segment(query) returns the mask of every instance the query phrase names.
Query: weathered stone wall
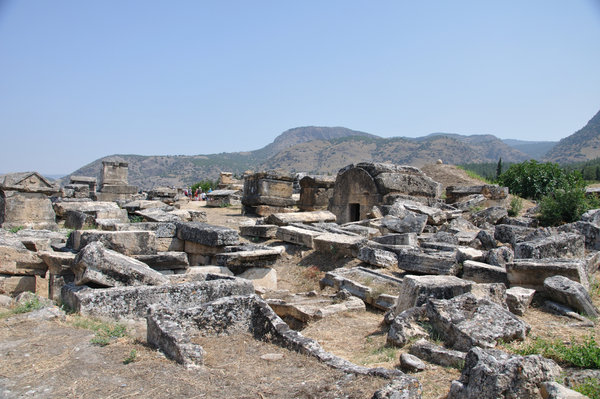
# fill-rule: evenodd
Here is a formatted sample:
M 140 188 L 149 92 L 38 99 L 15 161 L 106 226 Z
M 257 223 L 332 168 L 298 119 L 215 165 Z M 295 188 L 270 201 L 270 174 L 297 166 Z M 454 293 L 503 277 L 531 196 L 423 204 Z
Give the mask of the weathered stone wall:
M 39 229 L 47 229 L 54 230 L 58 228 L 55 221 L 55 214 L 50 199 L 44 193 L 25 192 L 21 192 L 9 190 L 0 190 L 0 226 L 7 229 L 20 226 Z

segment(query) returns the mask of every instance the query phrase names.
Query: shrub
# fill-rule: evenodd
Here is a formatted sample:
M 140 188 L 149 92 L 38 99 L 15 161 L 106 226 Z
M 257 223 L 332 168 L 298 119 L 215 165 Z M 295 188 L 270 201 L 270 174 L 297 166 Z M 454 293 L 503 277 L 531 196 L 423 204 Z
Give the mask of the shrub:
M 513 196 L 510 202 L 510 205 L 508 211 L 508 215 L 512 217 L 518 216 L 519 212 L 522 210 L 523 206 L 523 201 L 520 197 L 514 196 Z
M 562 189 L 566 190 L 583 187 L 583 180 L 579 171 L 568 172 L 561 168 L 558 164 L 549 162 L 545 163 L 540 163 L 534 160 L 531 160 L 516 164 L 511 165 L 508 170 L 501 174 L 498 179 L 500 184 L 508 187 L 511 193 L 524 198 L 528 198 L 537 200 L 548 194 L 553 192 L 558 189 Z
M 594 198 L 588 198 L 585 193 L 585 189 L 581 187 L 574 188 L 565 190 L 561 189 L 557 190 L 550 194 L 543 197 L 540 203 L 540 212 L 539 219 L 541 224 L 545 226 L 553 226 L 565 223 L 570 223 L 579 220 L 583 213 L 598 206 L 598 200 Z

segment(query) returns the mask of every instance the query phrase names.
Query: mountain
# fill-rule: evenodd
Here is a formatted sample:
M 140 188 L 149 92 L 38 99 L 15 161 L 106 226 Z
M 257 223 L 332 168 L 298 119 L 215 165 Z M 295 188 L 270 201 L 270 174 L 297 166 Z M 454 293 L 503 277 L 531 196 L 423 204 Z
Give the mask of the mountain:
M 546 154 L 545 159 L 549 161 L 556 162 L 561 164 L 585 161 L 600 157 L 600 110 L 583 128 L 571 135 L 561 140 Z
M 408 138 L 398 138 L 362 137 L 351 136 L 332 140 L 318 140 L 302 143 L 287 149 L 283 150 L 259 165 L 261 169 L 276 168 L 293 172 L 326 173 L 334 174 L 341 168 L 352 163 L 367 161 L 380 162 L 388 162 L 418 166 L 433 163 L 440 159 L 445 163 L 453 164 L 487 162 L 496 162 L 500 157 L 507 162 L 519 162 L 530 158 L 527 155 L 508 146 L 494 136 L 488 135 L 468 136 L 437 134 L 416 139 Z
M 503 142 L 511 147 L 516 149 L 528 155 L 532 158 L 537 160 L 541 160 L 558 142 L 552 141 L 527 141 L 511 139 L 502 139 L 502 143 Z
M 442 159 L 444 163 L 457 164 L 469 162 L 496 162 L 501 157 L 506 162 L 517 162 L 529 159 L 527 155 L 507 145 L 492 135 L 463 136 L 456 134 L 435 134 L 419 138 L 382 138 L 372 134 L 339 127 L 300 127 L 285 131 L 267 146 L 256 151 L 185 156 L 169 156 L 113 155 L 99 159 L 75 171 L 71 175 L 95 176 L 99 179 L 103 161 L 114 160 L 129 162 L 129 183 L 145 189 L 161 186 L 187 186 L 201 180 L 218 178 L 220 171 L 228 171 L 240 175 L 249 170 L 281 169 L 290 172 L 303 172 L 319 174 L 335 174 L 341 168 L 349 164 L 363 161 L 386 162 L 419 166 Z M 70 175 L 63 178 L 61 182 L 67 182 Z

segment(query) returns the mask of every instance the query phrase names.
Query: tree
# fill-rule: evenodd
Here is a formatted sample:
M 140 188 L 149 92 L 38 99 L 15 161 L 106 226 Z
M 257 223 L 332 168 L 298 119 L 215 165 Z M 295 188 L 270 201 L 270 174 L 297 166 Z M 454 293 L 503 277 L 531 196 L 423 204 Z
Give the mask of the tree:
M 502 173 L 502 158 L 500 157 L 497 165 L 496 172 L 496 179 L 497 181 Z

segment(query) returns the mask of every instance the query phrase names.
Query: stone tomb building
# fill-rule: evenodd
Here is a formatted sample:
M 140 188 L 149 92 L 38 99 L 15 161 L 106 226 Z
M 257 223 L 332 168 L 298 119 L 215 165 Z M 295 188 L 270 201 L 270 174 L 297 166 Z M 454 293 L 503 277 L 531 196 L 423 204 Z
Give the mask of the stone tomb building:
M 300 186 L 300 199 L 297 207 L 302 211 L 326 210 L 329 205 L 329 201 L 333 194 L 334 185 L 336 180 L 335 176 L 317 175 L 308 175 L 301 178 L 299 182 Z
M 244 187 L 242 200 L 243 210 L 243 214 L 256 214 L 262 216 L 267 216 L 271 214 L 289 211 L 295 206 L 296 201 L 292 198 L 294 177 L 286 174 L 270 171 L 265 172 L 260 172 L 246 175 L 244 181 Z
M 0 227 L 8 229 L 18 227 L 53 230 L 57 229 L 57 225 L 55 221 L 55 215 L 49 195 L 58 194 L 61 189 L 36 172 L 25 172 L 0 175 Z
M 138 192 L 138 188 L 128 183 L 128 162 L 112 161 L 102 161 L 103 168 L 100 183 L 100 188 L 96 198 L 100 201 L 113 201 L 123 199 L 129 199 Z
M 336 179 L 332 197 L 329 203 L 329 210 L 337 216 L 337 222 L 341 224 L 366 219 L 371 212 L 374 206 L 393 204 L 396 199 L 401 198 L 414 200 L 427 204 L 439 199 L 442 193 L 442 185 L 429 177 L 419 169 L 415 167 L 383 163 L 359 163 L 344 167 L 338 173 Z

